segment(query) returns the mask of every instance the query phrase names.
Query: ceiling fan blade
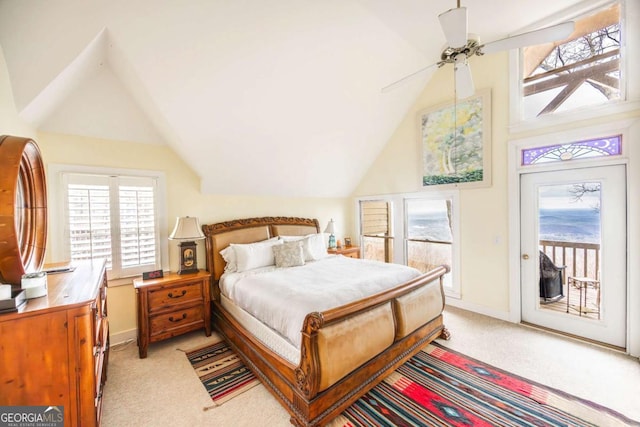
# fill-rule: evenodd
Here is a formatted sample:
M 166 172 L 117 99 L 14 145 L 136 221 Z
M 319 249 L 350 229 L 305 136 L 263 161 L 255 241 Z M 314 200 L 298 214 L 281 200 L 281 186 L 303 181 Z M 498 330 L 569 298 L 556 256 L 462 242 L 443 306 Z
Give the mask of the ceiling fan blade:
M 434 67 L 438 66 L 438 63 L 434 63 L 417 71 L 406 76 L 386 86 L 381 89 L 381 93 L 385 93 L 397 88 L 403 84 L 407 83 L 413 79 L 418 77 Z
M 481 53 L 488 54 L 504 50 L 508 50 L 560 40 L 567 38 L 573 32 L 575 25 L 574 21 L 571 21 L 529 32 L 499 40 L 485 44 L 481 49 Z
M 449 46 L 455 48 L 465 46 L 467 43 L 467 11 L 466 7 L 458 7 L 460 8 L 451 9 L 439 15 L 438 17 L 440 21 L 443 32 Z
M 463 99 L 472 96 L 475 92 L 471 71 L 468 65 L 467 58 L 460 54 L 455 60 L 454 71 L 456 98 Z

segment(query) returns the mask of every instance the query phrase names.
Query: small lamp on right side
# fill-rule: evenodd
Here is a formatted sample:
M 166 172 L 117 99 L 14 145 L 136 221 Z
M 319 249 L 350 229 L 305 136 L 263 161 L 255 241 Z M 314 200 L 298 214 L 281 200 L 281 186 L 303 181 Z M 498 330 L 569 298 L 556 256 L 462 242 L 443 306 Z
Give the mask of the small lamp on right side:
M 329 238 L 328 247 L 330 249 L 334 249 L 336 248 L 335 229 L 334 221 L 335 220 L 331 219 L 328 224 L 324 232 L 329 234 Z

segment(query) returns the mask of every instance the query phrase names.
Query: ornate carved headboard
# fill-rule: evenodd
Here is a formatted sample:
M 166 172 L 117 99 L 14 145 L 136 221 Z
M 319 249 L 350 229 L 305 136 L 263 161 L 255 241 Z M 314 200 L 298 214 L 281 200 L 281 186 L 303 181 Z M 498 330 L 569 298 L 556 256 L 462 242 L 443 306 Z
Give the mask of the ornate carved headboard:
M 317 219 L 289 217 L 263 217 L 259 218 L 240 219 L 219 223 L 202 225 L 205 236 L 206 256 L 206 269 L 212 273 L 213 284 L 215 285 L 224 271 L 225 261 L 219 253 L 231 243 L 243 244 L 256 242 L 280 235 L 306 235 L 320 232 L 320 227 Z

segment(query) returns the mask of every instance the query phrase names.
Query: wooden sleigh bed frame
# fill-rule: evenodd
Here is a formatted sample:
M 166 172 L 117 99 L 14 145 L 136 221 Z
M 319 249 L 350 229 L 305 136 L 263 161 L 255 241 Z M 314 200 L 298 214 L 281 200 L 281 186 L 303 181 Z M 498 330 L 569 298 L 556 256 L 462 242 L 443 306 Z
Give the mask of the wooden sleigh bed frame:
M 226 263 L 219 252 L 231 243 L 253 243 L 277 236 L 307 235 L 321 232 L 317 219 L 282 217 L 264 217 L 238 220 L 202 226 L 205 235 L 207 268 L 212 274 L 212 310 L 214 326 L 267 388 L 291 415 L 291 423 L 297 426 L 320 426 L 329 422 L 430 342 L 439 337 L 449 339 L 449 334 L 443 324 L 444 296 L 441 277 L 450 270 L 442 266 L 386 292 L 322 312 L 308 313 L 301 328 L 302 339 L 299 364 L 295 365 L 270 349 L 245 329 L 222 305 L 218 284 Z M 391 329 L 390 333 L 379 332 Z

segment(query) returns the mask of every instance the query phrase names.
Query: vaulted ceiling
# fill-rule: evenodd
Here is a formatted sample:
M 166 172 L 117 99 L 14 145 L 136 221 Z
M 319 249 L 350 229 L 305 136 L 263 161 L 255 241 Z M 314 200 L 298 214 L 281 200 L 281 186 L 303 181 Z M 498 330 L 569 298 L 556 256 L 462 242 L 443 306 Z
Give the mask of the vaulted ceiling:
M 413 80 L 391 92 L 382 94 L 380 88 L 438 60 L 445 41 L 437 15 L 456 6 L 455 0 L 163 0 L 0 0 L 0 42 L 9 72 L 16 108 L 22 118 L 38 130 L 116 140 L 169 145 L 200 177 L 204 193 L 301 197 L 344 197 L 351 193 L 424 87 L 430 75 Z M 469 12 L 469 31 L 480 35 L 482 41 L 491 41 L 512 34 L 581 0 L 463 0 Z

